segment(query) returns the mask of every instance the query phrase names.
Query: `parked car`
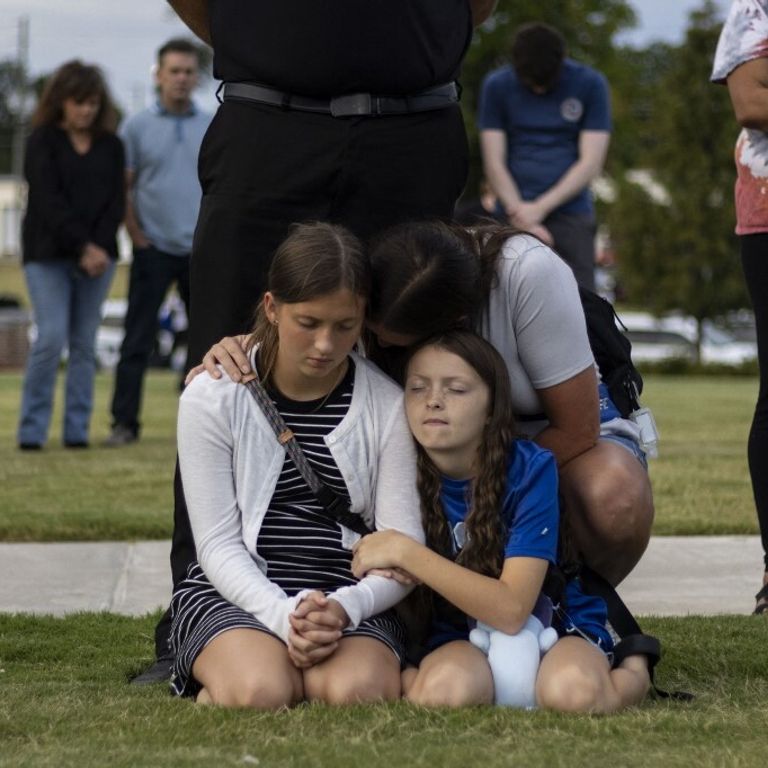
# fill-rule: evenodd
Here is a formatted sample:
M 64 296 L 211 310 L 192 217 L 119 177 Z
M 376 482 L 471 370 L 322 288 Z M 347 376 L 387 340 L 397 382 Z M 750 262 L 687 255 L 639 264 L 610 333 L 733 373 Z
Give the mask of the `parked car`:
M 181 372 L 186 362 L 186 334 L 188 323 L 184 304 L 175 293 L 171 293 L 161 305 L 158 315 L 158 330 L 150 363 L 154 367 L 168 367 Z M 119 360 L 120 348 L 124 335 L 124 322 L 127 309 L 127 299 L 107 299 L 102 306 L 102 321 L 97 331 L 96 344 L 96 353 L 99 367 L 110 370 L 116 367 Z
M 696 353 L 697 324 L 694 318 L 677 314 L 672 314 L 659 318 L 647 312 L 626 311 L 618 313 L 625 332 L 632 344 L 632 356 L 635 363 L 652 362 L 673 359 L 695 360 Z M 707 320 L 702 324 L 701 362 L 736 366 L 755 359 L 757 355 L 756 343 L 752 340 L 743 340 L 719 324 Z
M 156 367 L 169 367 L 180 372 L 186 364 L 186 341 L 187 317 L 183 303 L 176 294 L 172 293 L 166 299 L 158 312 L 158 330 L 154 348 L 149 365 Z M 127 298 L 106 299 L 102 305 L 102 319 L 97 331 L 95 345 L 97 364 L 100 369 L 112 370 L 117 366 L 124 334 L 124 323 L 127 310 Z M 29 328 L 28 334 L 29 342 L 33 342 L 37 334 L 36 326 L 32 324 Z M 68 350 L 62 352 L 62 359 L 67 360 Z

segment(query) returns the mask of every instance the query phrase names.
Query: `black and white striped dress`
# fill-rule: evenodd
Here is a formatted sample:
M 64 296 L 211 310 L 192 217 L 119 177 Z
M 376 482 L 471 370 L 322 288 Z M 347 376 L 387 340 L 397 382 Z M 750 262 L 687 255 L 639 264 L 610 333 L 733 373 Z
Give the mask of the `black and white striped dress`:
M 352 552 L 342 547 L 341 527 L 322 508 L 287 453 L 283 467 L 259 533 L 257 551 L 267 564 L 267 577 L 292 597 L 304 589 L 316 589 L 327 593 L 357 582 L 351 571 Z M 195 695 L 200 687 L 192 676 L 192 665 L 203 648 L 218 635 L 229 629 L 246 628 L 272 633 L 253 616 L 227 601 L 216 592 L 197 563 L 190 566 L 186 579 L 175 588 L 171 603 L 172 625 L 170 642 L 175 658 L 171 686 L 177 695 Z M 312 467 L 325 483 L 348 498 L 347 490 L 340 472 L 323 440 L 341 421 L 347 412 L 352 398 L 355 365 L 350 358 L 347 374 L 327 400 L 301 402 L 289 400 L 275 391 L 269 392 L 287 425 L 294 433 Z M 402 624 L 391 610 L 362 621 L 356 629 L 343 631 L 345 636 L 368 636 L 383 642 L 402 660 L 405 637 Z

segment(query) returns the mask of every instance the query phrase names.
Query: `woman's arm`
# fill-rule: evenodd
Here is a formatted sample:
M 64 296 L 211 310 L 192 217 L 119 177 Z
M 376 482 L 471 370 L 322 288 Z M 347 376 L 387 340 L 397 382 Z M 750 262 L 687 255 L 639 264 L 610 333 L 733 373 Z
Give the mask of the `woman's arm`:
M 186 389 L 180 401 L 178 423 L 178 451 L 186 501 L 200 565 L 213 586 L 227 600 L 255 616 L 286 642 L 290 631 L 289 616 L 300 598 L 290 598 L 259 569 L 245 546 L 242 531 L 242 514 L 238 503 L 233 458 L 235 443 L 233 426 L 237 387 L 228 381 L 216 382 L 202 375 Z M 268 471 L 270 467 L 259 467 L 253 471 Z M 249 398 L 246 389 L 241 392 Z
M 505 560 L 501 576 L 497 579 L 474 572 L 443 557 L 410 538 L 394 531 L 384 531 L 364 537 L 354 547 L 353 572 L 359 576 L 374 568 L 403 568 L 465 613 L 503 632 L 514 634 L 520 630 L 534 607 L 544 581 L 548 565 L 546 560 L 530 557 L 512 557 Z
M 190 30 L 208 45 L 212 45 L 209 24 L 208 0 L 168 0 L 169 3 L 183 22 L 188 26 Z
M 563 383 L 537 391 L 544 412 L 547 416 L 549 423 L 547 427 L 535 437 L 536 443 L 553 452 L 559 468 L 596 445 L 599 434 L 599 403 L 597 378 L 594 367 L 590 367 Z
M 498 0 L 470 0 L 470 5 L 472 13 L 472 20 L 474 25 L 477 26 L 484 22 L 491 16 L 495 9 Z
M 525 237 L 511 239 L 509 247 L 518 253 L 517 264 L 510 267 L 506 284 L 509 316 L 512 320 L 520 364 L 539 400 L 540 409 L 547 417 L 550 425 L 536 437 L 536 442 L 554 452 L 559 467 L 594 446 L 599 433 L 599 405 L 597 376 L 577 284 L 571 270 L 552 249 Z
M 112 188 L 104 190 L 105 196 L 103 210 L 93 229 L 91 236 L 92 241 L 106 250 L 114 248 L 116 233 L 125 213 L 126 192 L 125 173 L 125 157 L 123 145 L 119 138 L 115 136 L 105 161 L 111 165 L 112 175 Z
M 768 58 L 758 58 L 741 64 L 729 74 L 726 81 L 736 117 L 739 123 L 744 127 L 768 132 Z

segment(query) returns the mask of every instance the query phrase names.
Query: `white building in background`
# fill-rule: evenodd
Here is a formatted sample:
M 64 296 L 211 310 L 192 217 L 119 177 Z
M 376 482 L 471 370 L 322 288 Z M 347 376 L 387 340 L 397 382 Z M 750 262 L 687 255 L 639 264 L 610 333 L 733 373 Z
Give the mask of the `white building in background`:
M 0 258 L 6 258 L 21 259 L 21 224 L 26 198 L 26 184 L 15 176 L 9 175 L 0 175 Z

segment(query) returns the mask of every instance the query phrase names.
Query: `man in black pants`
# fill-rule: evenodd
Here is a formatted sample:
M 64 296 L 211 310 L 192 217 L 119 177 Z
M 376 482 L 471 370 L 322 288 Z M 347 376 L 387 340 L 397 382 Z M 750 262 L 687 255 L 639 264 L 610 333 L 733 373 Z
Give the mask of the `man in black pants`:
M 313 0 L 253 0 L 247 4 L 230 0 L 168 0 L 186 24 L 214 48 L 214 76 L 223 81 L 221 105 L 202 144 L 199 165 L 203 197 L 192 251 L 189 361 L 198 361 L 219 338 L 247 331 L 262 291 L 272 255 L 294 221 L 323 220 L 343 224 L 364 240 L 382 228 L 404 220 L 451 216 L 466 179 L 467 147 L 455 80 L 475 25 L 490 16 L 496 0 L 330 0 L 324 4 Z M 175 490 L 175 522 L 171 561 L 174 584 L 182 580 L 196 553 L 177 467 Z M 153 682 L 168 676 L 168 613 L 155 630 L 158 662 L 135 682 Z

